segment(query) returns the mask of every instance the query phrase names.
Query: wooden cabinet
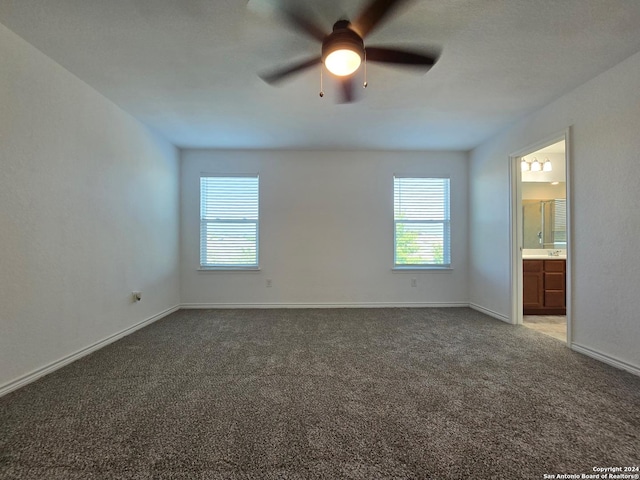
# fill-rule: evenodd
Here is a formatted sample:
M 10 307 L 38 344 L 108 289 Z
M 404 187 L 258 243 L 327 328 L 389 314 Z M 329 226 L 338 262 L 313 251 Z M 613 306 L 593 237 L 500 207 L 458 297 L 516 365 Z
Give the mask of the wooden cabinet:
M 566 294 L 565 290 L 566 280 L 566 263 L 565 259 L 545 260 L 523 260 L 523 314 L 528 315 L 566 315 Z

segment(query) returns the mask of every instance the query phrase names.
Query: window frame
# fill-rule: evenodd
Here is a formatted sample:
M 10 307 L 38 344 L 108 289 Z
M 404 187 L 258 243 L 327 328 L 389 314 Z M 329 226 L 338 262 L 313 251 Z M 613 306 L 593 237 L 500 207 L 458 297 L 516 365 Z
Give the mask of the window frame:
M 393 271 L 400 271 L 418 270 L 427 271 L 445 271 L 452 270 L 452 254 L 451 227 L 452 223 L 451 214 L 451 176 L 440 174 L 393 174 L 393 181 L 392 203 L 393 215 Z M 440 220 L 438 219 L 400 220 L 396 219 L 396 179 L 435 179 L 447 180 L 444 202 L 447 214 L 445 219 Z M 397 263 L 398 259 L 397 240 L 397 228 L 398 224 L 441 224 L 443 227 L 443 263 Z
M 260 203 L 260 177 L 259 173 L 238 173 L 234 174 L 220 173 L 200 173 L 199 178 L 199 248 L 199 266 L 198 270 L 205 271 L 255 271 L 260 270 Z M 256 180 L 257 214 L 257 219 L 238 218 L 221 220 L 203 218 L 203 187 L 202 180 L 205 178 L 252 178 Z M 204 236 L 203 231 L 203 226 L 214 223 L 227 224 L 255 224 L 256 239 L 255 240 L 255 264 L 209 264 L 203 263 L 203 256 L 206 251 L 206 247 L 203 243 Z

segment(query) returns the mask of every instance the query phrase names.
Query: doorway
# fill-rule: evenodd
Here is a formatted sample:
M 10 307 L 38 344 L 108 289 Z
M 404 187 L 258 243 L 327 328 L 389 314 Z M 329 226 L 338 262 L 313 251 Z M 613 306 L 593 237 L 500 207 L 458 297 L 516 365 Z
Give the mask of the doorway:
M 568 130 L 562 133 L 510 155 L 511 184 L 512 306 L 512 323 L 522 325 L 571 345 L 570 286 L 570 224 L 569 220 L 570 204 Z

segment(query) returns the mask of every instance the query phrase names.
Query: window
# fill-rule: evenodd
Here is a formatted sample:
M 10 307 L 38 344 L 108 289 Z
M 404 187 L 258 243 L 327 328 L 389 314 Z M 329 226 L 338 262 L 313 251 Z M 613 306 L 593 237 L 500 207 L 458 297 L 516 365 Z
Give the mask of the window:
M 449 268 L 451 263 L 450 254 L 450 178 L 435 178 L 394 176 L 394 262 L 396 268 Z
M 203 176 L 200 179 L 200 264 L 202 268 L 223 269 L 256 269 L 258 265 L 259 197 L 259 180 L 257 175 L 247 176 Z

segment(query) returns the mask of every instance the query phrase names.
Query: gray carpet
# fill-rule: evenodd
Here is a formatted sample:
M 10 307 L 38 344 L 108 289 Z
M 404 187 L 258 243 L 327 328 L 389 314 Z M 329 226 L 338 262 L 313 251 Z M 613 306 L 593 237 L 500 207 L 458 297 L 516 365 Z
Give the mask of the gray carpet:
M 468 309 L 322 309 L 314 310 L 263 310 L 181 311 L 0 399 L 0 479 L 84 479 L 139 478 L 180 479 L 327 478 L 542 479 L 544 474 L 589 474 L 596 467 L 640 465 L 640 379 L 569 350 L 561 342 L 525 328 L 510 326 Z

